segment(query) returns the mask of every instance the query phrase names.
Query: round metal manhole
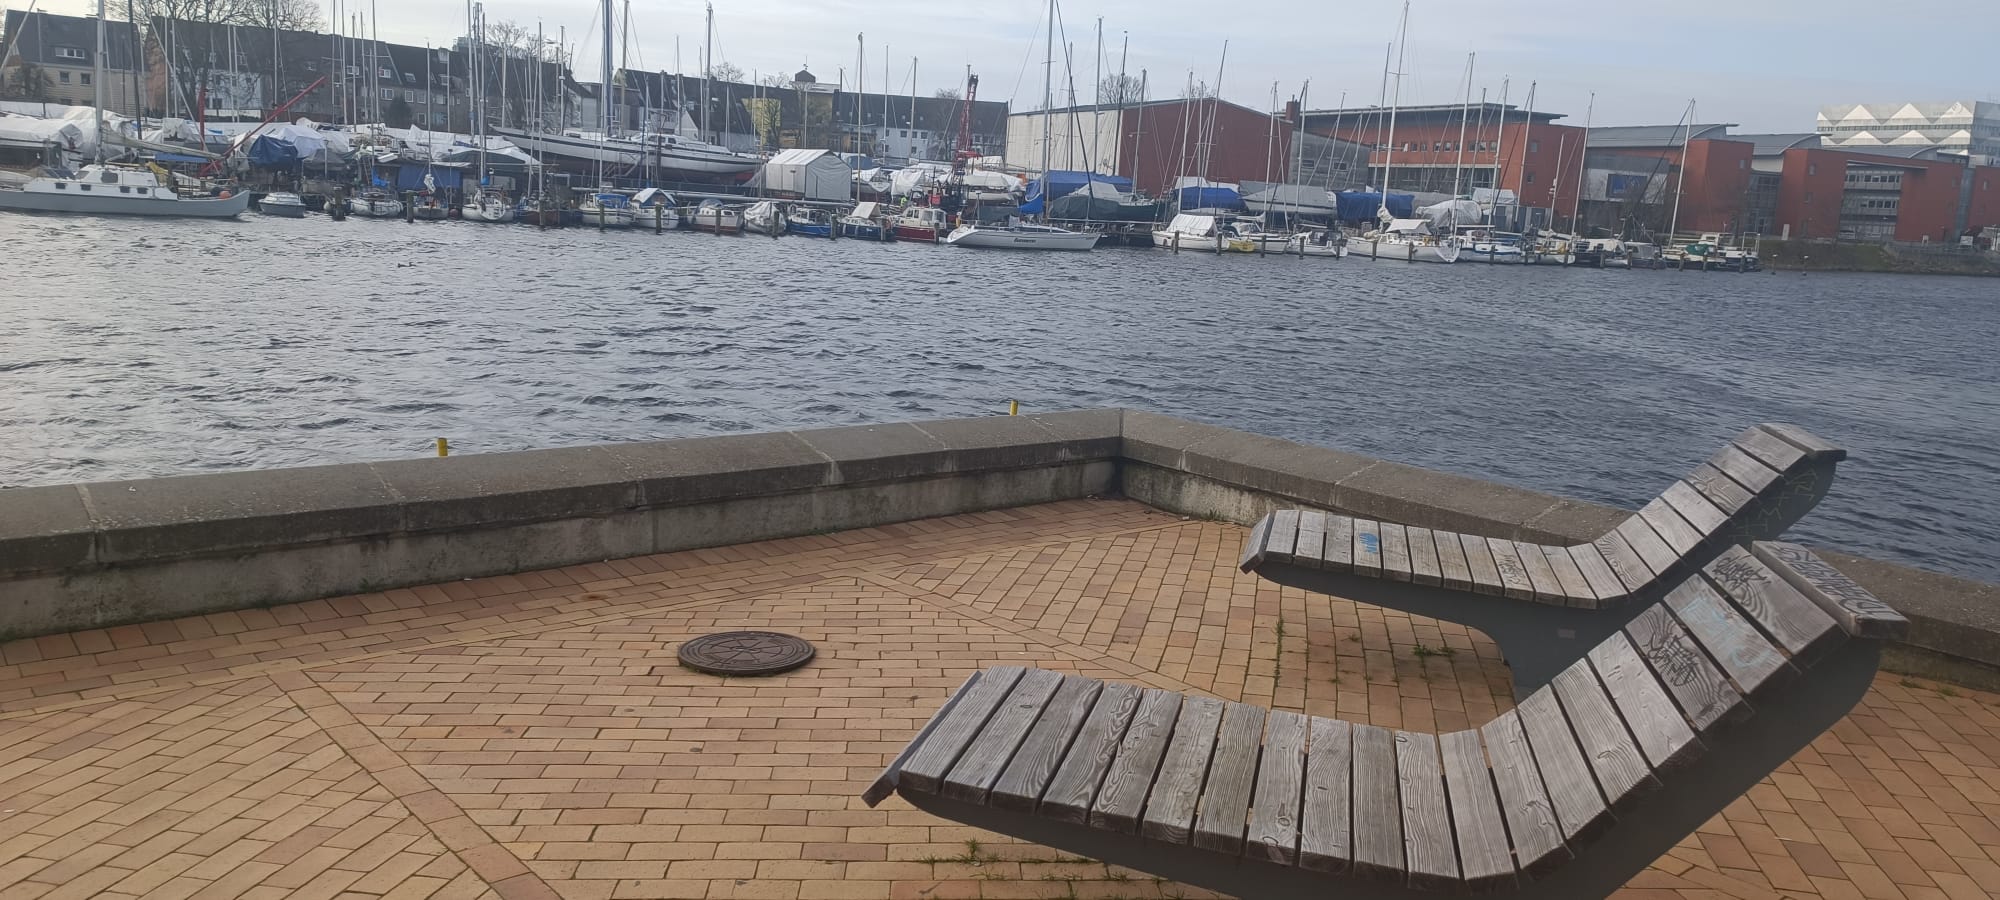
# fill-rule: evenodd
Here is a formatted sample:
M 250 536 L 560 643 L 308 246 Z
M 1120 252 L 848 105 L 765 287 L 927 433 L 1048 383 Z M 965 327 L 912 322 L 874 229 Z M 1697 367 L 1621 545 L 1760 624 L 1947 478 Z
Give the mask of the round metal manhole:
M 788 634 L 760 631 L 737 631 L 706 635 L 682 643 L 677 654 L 680 663 L 688 668 L 711 674 L 735 676 L 773 675 L 799 668 L 813 659 L 815 652 L 814 646 L 802 639 Z

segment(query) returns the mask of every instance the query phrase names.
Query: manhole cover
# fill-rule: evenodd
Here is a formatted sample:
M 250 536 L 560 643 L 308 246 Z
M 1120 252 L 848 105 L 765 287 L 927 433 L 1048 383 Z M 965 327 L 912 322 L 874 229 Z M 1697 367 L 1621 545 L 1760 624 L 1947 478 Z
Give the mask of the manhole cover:
M 706 673 L 722 675 L 769 675 L 793 670 L 809 662 L 815 655 L 814 647 L 805 640 L 787 634 L 759 631 L 739 631 L 704 635 L 681 644 L 677 654 L 681 665 Z

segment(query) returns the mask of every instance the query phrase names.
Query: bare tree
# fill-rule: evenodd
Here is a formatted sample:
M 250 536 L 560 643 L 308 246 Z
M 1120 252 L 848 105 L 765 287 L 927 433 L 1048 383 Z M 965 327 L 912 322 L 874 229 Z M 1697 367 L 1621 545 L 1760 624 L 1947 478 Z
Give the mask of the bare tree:
M 710 67 L 710 76 L 713 80 L 725 82 L 740 83 L 745 81 L 745 71 L 735 64 L 725 60 L 713 63 Z
M 961 90 L 957 88 L 940 88 L 935 92 L 934 97 L 938 99 L 959 100 L 963 98 L 963 94 Z
M 1141 102 L 1141 80 L 1135 76 L 1112 74 L 1104 77 L 1098 87 L 1097 102 L 1101 105 L 1129 105 Z
M 795 83 L 790 76 L 775 73 L 763 75 L 758 83 L 766 88 L 781 89 L 792 89 Z
M 318 4 L 312 0 L 236 0 L 240 24 L 268 28 L 274 25 L 281 29 L 299 31 L 318 31 L 323 27 L 324 17 Z
M 1183 88 L 1181 95 L 1182 99 L 1208 99 L 1216 96 L 1215 91 L 1202 80 L 1197 80 L 1190 86 Z

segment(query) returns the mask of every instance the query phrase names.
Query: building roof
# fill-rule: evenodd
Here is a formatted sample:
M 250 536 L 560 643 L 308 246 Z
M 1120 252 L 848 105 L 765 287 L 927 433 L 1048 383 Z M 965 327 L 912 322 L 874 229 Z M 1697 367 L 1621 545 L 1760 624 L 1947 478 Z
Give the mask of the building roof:
M 1688 140 L 1702 140 L 1731 139 L 1727 133 L 1732 123 L 1686 125 L 1597 126 L 1590 130 L 1587 146 L 1592 149 L 1676 147 Z
M 93 57 L 97 43 L 97 21 L 95 17 L 78 17 L 9 9 L 5 16 L 5 50 L 0 52 L 0 66 L 14 65 L 24 61 L 37 65 L 58 65 L 66 67 L 86 67 L 95 65 Z M 131 22 L 106 21 L 106 69 L 132 70 L 137 35 Z M 58 57 L 58 48 L 81 50 L 83 59 Z
M 1456 122 L 1462 115 L 1470 121 L 1497 121 L 1503 116 L 1526 116 L 1527 111 L 1520 106 L 1495 102 L 1470 104 L 1438 104 L 1402 105 L 1395 109 L 1398 119 L 1426 120 Z M 1371 105 L 1362 107 L 1332 108 L 1306 111 L 1302 114 L 1311 124 L 1322 124 L 1314 120 L 1329 120 L 1337 117 L 1358 119 L 1365 116 L 1386 115 L 1389 108 Z M 1535 123 L 1547 123 L 1567 116 L 1565 114 L 1537 110 L 1532 113 Z
M 1773 134 L 1742 134 L 1730 136 L 1730 140 L 1746 142 L 1753 144 L 1753 156 L 1767 156 L 1780 155 L 1787 150 L 1797 148 L 1817 148 L 1821 146 L 1820 136 L 1815 133 L 1775 133 Z
M 1166 98 L 1125 104 L 1122 109 L 1156 108 L 1161 107 L 1187 105 L 1198 102 L 1196 98 Z M 1113 112 L 1120 108 L 1110 104 L 1095 106 L 1088 104 L 1077 104 L 1054 108 L 1046 112 L 1054 115 L 1081 114 L 1088 113 L 1095 109 L 1102 112 Z M 1258 110 L 1224 99 L 1220 103 L 1254 115 L 1262 116 L 1272 114 L 1267 110 Z M 1045 113 L 1040 109 L 1010 112 L 1009 116 L 1027 116 L 1040 117 Z M 1200 103 L 1215 98 L 1200 98 Z

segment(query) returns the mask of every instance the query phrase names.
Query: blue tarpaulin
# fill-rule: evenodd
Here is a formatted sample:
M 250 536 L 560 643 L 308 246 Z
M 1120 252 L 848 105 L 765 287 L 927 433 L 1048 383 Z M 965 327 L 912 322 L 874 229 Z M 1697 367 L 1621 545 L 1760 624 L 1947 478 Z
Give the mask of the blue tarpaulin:
M 1043 178 L 1030 182 L 1020 212 L 1029 215 L 1042 214 L 1044 185 L 1050 198 L 1059 198 L 1083 188 L 1087 184 L 1093 181 L 1107 185 L 1121 193 L 1130 193 L 1134 189 L 1132 180 L 1124 177 L 1059 170 L 1046 173 Z
M 267 136 L 260 136 L 253 141 L 247 155 L 252 166 L 265 167 L 291 166 L 298 163 L 300 158 L 295 146 L 290 142 Z
M 1379 192 L 1344 191 L 1336 194 L 1338 217 L 1341 222 L 1373 221 L 1384 204 L 1383 194 Z M 1393 218 L 1414 218 L 1414 195 L 1389 193 L 1387 197 L 1387 208 Z
M 395 186 L 397 192 L 425 190 L 424 179 L 427 169 L 422 166 L 402 166 L 398 168 Z M 441 191 L 461 188 L 463 174 L 461 170 L 443 167 L 432 167 L 428 169 L 432 176 L 437 189 Z
M 1178 192 L 1178 208 L 1183 211 L 1201 210 L 1242 211 L 1248 209 L 1239 193 L 1232 188 L 1216 187 L 1183 187 Z

